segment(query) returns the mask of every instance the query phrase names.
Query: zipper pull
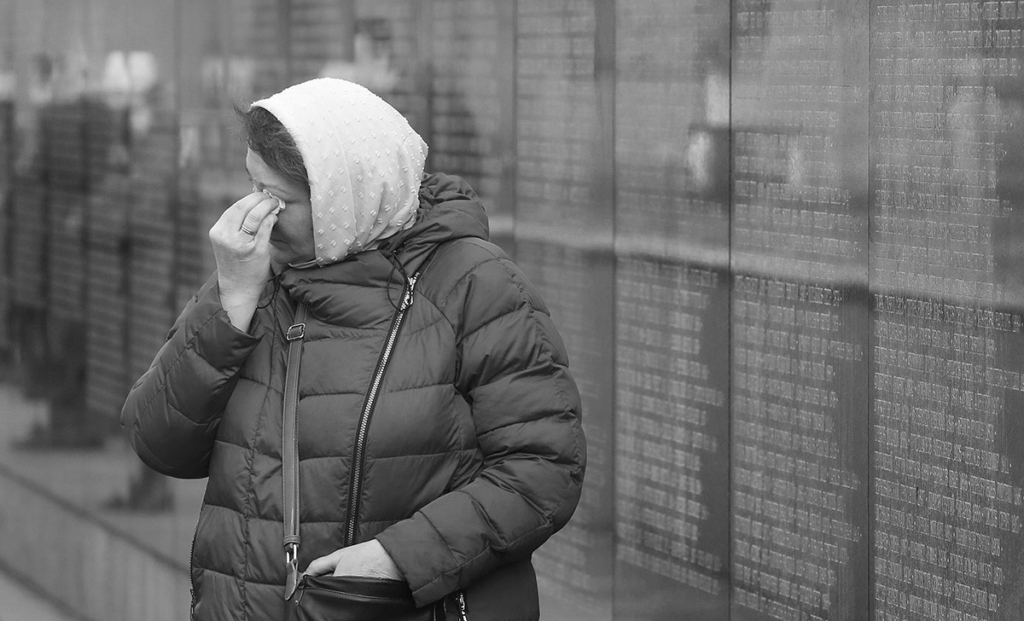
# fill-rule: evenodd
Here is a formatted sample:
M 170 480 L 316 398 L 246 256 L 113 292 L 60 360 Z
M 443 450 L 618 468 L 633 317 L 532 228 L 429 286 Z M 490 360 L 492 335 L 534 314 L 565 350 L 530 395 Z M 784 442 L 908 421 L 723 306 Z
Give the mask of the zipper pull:
M 418 271 L 416 274 L 408 278 L 408 284 L 401 303 L 400 308 L 401 311 L 405 311 L 412 305 L 414 298 L 414 290 L 420 275 Z
M 297 588 L 301 577 L 299 572 L 297 563 L 298 543 L 289 543 L 286 547 L 285 560 L 286 558 L 286 574 L 285 600 L 291 599 Z
M 459 621 L 469 621 L 467 610 L 466 601 L 465 602 L 464 592 L 459 591 L 457 595 L 457 599 L 459 607 Z

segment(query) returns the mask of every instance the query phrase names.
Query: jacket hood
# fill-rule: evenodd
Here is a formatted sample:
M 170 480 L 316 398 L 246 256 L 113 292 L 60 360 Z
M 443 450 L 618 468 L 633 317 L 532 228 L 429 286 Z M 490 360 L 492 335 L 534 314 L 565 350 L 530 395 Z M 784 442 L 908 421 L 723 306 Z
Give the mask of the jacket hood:
M 396 265 L 397 261 L 406 274 L 412 274 L 420 268 L 440 243 L 462 238 L 476 238 L 487 240 L 489 236 L 488 220 L 483 206 L 473 189 L 460 177 L 436 173 L 423 176 L 419 194 L 419 209 L 413 226 L 381 241 L 377 248 L 352 254 L 339 262 L 309 269 L 288 269 L 280 276 L 282 286 L 296 299 L 305 302 L 317 316 L 330 316 L 331 299 L 335 293 L 333 285 L 352 284 L 375 288 L 396 287 L 395 300 L 399 294 L 404 280 Z
M 416 221 L 412 227 L 382 241 L 379 248 L 385 252 L 400 253 L 404 263 L 414 261 L 418 255 L 431 250 L 438 244 L 455 239 L 471 237 L 487 240 L 489 236 L 489 224 L 484 208 L 475 192 L 461 177 L 436 173 L 424 177 L 420 186 L 419 209 Z M 414 270 L 419 265 L 411 265 Z

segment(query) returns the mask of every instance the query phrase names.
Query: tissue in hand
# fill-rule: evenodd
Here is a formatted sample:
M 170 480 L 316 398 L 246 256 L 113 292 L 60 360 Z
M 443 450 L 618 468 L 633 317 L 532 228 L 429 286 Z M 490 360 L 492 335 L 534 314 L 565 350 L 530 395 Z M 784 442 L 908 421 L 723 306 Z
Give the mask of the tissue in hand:
M 273 216 L 278 214 L 285 209 L 286 206 L 284 201 L 276 197 L 268 190 L 264 188 L 263 193 L 268 197 L 277 201 L 278 205 L 272 212 Z

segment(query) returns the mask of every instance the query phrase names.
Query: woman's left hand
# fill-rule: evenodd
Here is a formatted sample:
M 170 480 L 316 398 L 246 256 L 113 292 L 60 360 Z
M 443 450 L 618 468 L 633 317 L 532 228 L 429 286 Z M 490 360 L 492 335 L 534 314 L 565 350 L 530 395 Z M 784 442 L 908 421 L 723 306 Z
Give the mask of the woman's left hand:
M 366 542 L 340 549 L 326 556 L 321 557 L 312 561 L 304 573 L 312 575 L 323 575 L 333 573 L 334 576 L 359 576 L 405 580 L 397 566 L 390 556 L 376 539 L 372 539 Z

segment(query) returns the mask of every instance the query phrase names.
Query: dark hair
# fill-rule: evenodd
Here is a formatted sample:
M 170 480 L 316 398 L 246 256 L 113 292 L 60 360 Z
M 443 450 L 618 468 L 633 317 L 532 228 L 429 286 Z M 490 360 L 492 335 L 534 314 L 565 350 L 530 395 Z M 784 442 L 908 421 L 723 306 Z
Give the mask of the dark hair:
M 301 185 L 308 190 L 309 184 L 307 172 L 300 152 L 294 140 L 282 123 L 272 113 L 261 107 L 251 107 L 247 111 L 236 106 L 235 110 L 243 123 L 247 146 L 262 158 L 265 163 L 274 171 L 290 181 Z

